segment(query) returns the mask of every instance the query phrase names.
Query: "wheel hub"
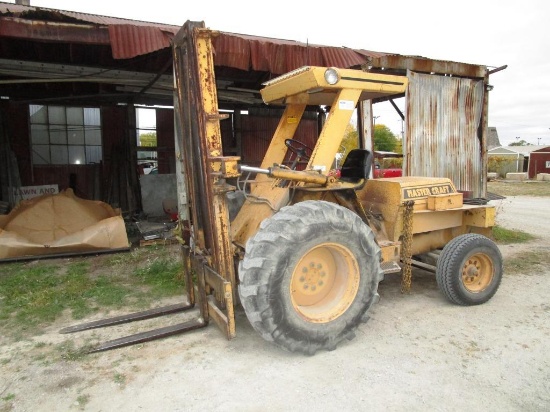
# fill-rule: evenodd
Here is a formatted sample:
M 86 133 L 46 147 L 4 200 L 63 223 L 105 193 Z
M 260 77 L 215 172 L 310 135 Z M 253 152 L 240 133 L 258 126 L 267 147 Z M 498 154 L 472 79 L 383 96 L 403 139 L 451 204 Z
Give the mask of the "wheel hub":
M 319 293 L 322 288 L 326 288 L 327 285 L 326 280 L 327 275 L 325 271 L 321 262 L 317 263 L 312 261 L 308 264 L 303 266 L 301 270 L 302 274 L 303 275 L 299 276 L 298 282 L 301 287 L 303 293 L 308 294 Z
M 308 250 L 299 261 L 294 270 L 290 286 L 290 293 L 293 306 L 302 317 L 311 322 L 318 323 L 328 322 L 336 318 L 346 311 L 354 300 L 359 288 L 360 273 L 356 259 L 348 249 L 340 244 L 330 243 L 323 243 Z
M 467 290 L 474 293 L 483 291 L 491 282 L 494 272 L 492 261 L 488 256 L 482 253 L 474 254 L 466 260 L 463 266 L 462 274 L 462 278 L 464 286 Z

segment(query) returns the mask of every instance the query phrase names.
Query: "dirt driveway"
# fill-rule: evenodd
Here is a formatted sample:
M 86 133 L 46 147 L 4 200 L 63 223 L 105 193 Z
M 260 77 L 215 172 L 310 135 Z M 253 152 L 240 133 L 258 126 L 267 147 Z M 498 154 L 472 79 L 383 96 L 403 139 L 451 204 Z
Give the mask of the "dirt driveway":
M 214 325 L 191 333 L 141 345 L 72 359 L 53 359 L 40 351 L 45 347 L 67 343 L 67 337 L 56 332 L 69 321 L 61 319 L 42 336 L 0 348 L 0 411 L 286 411 L 549 411 L 550 404 L 550 268 L 534 272 L 505 275 L 500 289 L 491 301 L 478 307 L 459 307 L 446 302 L 438 290 L 433 275 L 418 271 L 414 272 L 411 295 L 402 295 L 399 290 L 400 275 L 387 276 L 379 290 L 382 299 L 376 306 L 371 320 L 359 328 L 356 338 L 331 352 L 321 352 L 312 357 L 286 353 L 264 341 L 249 325 L 243 311 L 237 312 L 237 338 L 228 342 Z M 527 245 L 502 246 L 504 258 L 519 256 L 529 250 L 547 251 L 550 245 L 550 198 L 513 197 L 494 202 L 498 207 L 497 220 L 504 227 L 521 229 L 541 237 Z M 71 338 L 79 345 L 92 337 L 110 338 L 135 331 L 136 326 L 125 326 L 99 332 L 84 332 Z

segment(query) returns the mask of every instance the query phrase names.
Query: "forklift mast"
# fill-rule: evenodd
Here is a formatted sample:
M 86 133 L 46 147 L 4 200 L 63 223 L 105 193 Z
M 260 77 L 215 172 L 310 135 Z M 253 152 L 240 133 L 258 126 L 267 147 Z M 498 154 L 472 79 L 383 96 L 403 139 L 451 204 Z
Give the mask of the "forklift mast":
M 232 245 L 229 235 L 229 215 L 226 194 L 236 189 L 227 183 L 225 179 L 239 176 L 237 165 L 239 158 L 234 156 L 223 156 L 220 126 L 219 121 L 227 117 L 219 113 L 214 71 L 213 52 L 211 38 L 215 33 L 204 28 L 204 23 L 187 22 L 173 41 L 173 55 L 177 110 L 174 115 L 182 135 L 177 137 L 182 143 L 182 153 L 177 153 L 177 160 L 183 163 L 186 179 L 187 192 L 189 196 L 189 225 L 192 241 L 184 247 L 184 265 L 190 265 L 190 270 L 186 270 L 187 277 L 186 282 L 190 296 L 194 296 L 192 273 L 197 276 L 201 291 L 200 298 L 202 317 L 214 319 L 229 338 L 235 336 L 235 328 L 233 311 L 235 276 Z M 211 290 L 215 293 L 207 297 L 205 292 Z

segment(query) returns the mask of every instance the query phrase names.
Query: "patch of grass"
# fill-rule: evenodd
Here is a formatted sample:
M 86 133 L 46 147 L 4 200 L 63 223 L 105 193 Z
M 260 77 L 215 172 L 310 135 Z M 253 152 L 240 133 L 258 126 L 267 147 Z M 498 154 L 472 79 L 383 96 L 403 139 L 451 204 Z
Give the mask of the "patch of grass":
M 33 355 L 32 358 L 33 361 L 42 361 L 46 360 L 47 356 L 47 354 L 45 353 L 38 353 L 40 354 Z
M 123 374 L 119 373 L 115 373 L 114 376 L 114 382 L 119 385 L 125 385 L 126 381 L 126 376 Z
M 497 225 L 493 227 L 492 231 L 495 241 L 500 244 L 523 243 L 536 239 L 536 237 L 528 233 L 518 230 L 512 230 L 504 228 Z
M 504 196 L 543 196 L 550 197 L 550 182 L 546 181 L 527 181 L 523 182 L 501 181 L 492 181 L 487 183 L 487 189 L 489 192 L 498 194 Z
M 86 294 L 87 299 L 88 298 L 94 299 L 97 304 L 101 306 L 107 306 L 114 307 L 119 306 L 123 303 L 130 292 L 129 288 L 120 284 L 114 283 L 117 281 L 111 277 L 101 276 L 96 279 L 94 283 L 94 287 L 89 289 Z
M 158 296 L 171 296 L 183 293 L 183 276 L 181 263 L 168 258 L 157 258 L 150 261 L 145 267 L 137 269 L 135 274 L 143 283 L 151 288 L 152 293 Z
M 88 403 L 90 399 L 90 395 L 86 394 L 82 394 L 84 395 L 79 395 L 76 400 L 79 406 L 82 408 Z
M 0 307 L 0 319 L 6 321 L 16 331 L 27 331 L 32 332 L 42 324 L 52 322 L 66 309 L 70 309 L 75 318 L 80 318 L 97 309 L 94 298 L 103 305 L 114 304 L 120 305 L 124 300 L 121 296 L 123 294 L 118 286 L 114 287 L 115 292 L 108 292 L 103 278 L 93 279 L 88 275 L 89 266 L 88 262 L 76 262 L 71 264 L 64 270 L 57 266 L 45 264 L 17 265 L 8 269 L 8 275 L 0 277 L 0 298 L 4 304 Z M 104 296 L 109 296 L 108 300 L 100 298 Z
M 66 340 L 60 344 L 56 345 L 56 349 L 59 353 L 62 359 L 68 361 L 78 361 L 83 359 L 89 352 L 92 348 L 92 345 L 86 345 L 79 347 L 75 347 L 74 342 L 70 340 Z
M 132 249 L 129 253 L 121 253 L 112 255 L 106 259 L 105 266 L 114 267 L 120 267 L 128 265 L 137 266 L 153 257 L 162 258 L 168 257 L 169 252 L 167 248 L 159 245 L 150 245 L 152 246 L 141 247 Z
M 24 263 L 17 263 L 2 265 L 0 279 L 0 334 L 13 339 L 23 339 L 40 331 L 43 326 L 52 322 L 65 311 L 69 311 L 74 319 L 81 319 L 103 308 L 119 308 L 127 306 L 130 311 L 137 307 L 146 307 L 161 298 L 184 293 L 184 285 L 181 261 L 168 248 L 158 247 L 138 248 L 129 253 L 70 259 L 61 263 L 43 260 Z
M 16 395 L 12 393 L 7 394 L 6 396 L 2 397 L 2 400 L 7 402 L 11 400 L 15 399 Z
M 50 265 L 27 267 L 20 265 L 16 265 L 12 268 L 8 269 L 8 273 L 0 278 L 0 297 L 3 303 L 0 308 L 0 320 L 11 320 L 23 329 L 30 327 L 42 321 L 52 321 L 63 309 L 58 300 L 60 291 L 58 287 L 60 283 L 60 277 L 56 275 L 58 268 Z
M 505 259 L 504 264 L 504 274 L 524 274 L 539 273 L 542 271 L 547 269 L 550 264 L 550 254 L 546 251 L 534 250 L 523 253 L 520 255 Z

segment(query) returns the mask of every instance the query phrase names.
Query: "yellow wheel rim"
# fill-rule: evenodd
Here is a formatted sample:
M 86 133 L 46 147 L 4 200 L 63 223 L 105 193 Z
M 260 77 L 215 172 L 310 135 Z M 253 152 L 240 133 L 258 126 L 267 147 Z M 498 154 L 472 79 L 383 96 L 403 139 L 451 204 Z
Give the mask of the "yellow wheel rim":
M 300 259 L 293 272 L 290 287 L 290 294 L 293 307 L 305 320 L 315 323 L 324 323 L 329 322 L 337 318 L 347 310 L 353 302 L 359 289 L 360 275 L 358 264 L 352 253 L 345 247 L 339 244 L 331 243 L 323 243 L 311 249 Z
M 464 287 L 470 292 L 475 293 L 481 292 L 489 286 L 494 276 L 494 269 L 492 260 L 486 254 L 478 253 L 469 257 L 465 262 L 462 269 L 462 279 Z

